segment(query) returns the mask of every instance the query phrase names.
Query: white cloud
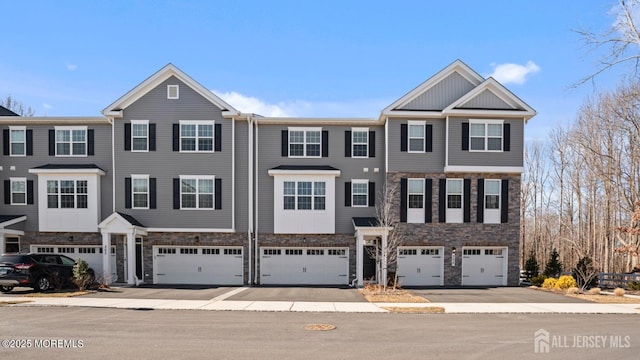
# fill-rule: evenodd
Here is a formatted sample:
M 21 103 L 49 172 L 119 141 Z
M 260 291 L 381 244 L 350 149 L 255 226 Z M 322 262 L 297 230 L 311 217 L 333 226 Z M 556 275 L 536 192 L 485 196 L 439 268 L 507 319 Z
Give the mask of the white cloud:
M 72 71 L 74 71 L 79 67 L 75 64 L 67 64 L 66 66 L 67 70 Z
M 350 100 L 343 102 L 313 102 L 302 100 L 296 100 L 282 101 L 275 103 L 271 103 L 259 98 L 242 94 L 236 91 L 220 92 L 214 90 L 213 92 L 239 111 L 247 113 L 253 113 L 269 117 L 372 117 L 376 117 L 383 108 L 393 101 L 393 99 L 376 99 Z
M 52 108 L 53 106 L 47 103 L 44 103 L 42 104 L 43 108 L 47 109 L 47 110 Z
M 524 84 L 528 77 L 540 71 L 540 67 L 532 61 L 528 61 L 525 65 L 514 64 L 510 63 L 502 64 L 491 64 L 495 71 L 489 75 L 502 84 L 507 84 L 511 83 L 518 84 Z

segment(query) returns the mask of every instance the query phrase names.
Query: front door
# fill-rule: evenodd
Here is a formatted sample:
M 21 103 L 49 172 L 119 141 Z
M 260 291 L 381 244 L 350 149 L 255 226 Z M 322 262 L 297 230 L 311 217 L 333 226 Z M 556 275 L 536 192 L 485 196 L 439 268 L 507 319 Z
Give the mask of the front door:
M 139 281 L 143 281 L 143 255 L 142 238 L 137 238 L 136 241 L 135 251 L 136 253 L 135 255 L 136 259 L 135 263 L 136 267 L 136 275 Z
M 364 282 L 377 282 L 377 266 L 375 257 L 376 249 L 376 245 L 366 245 L 362 248 L 364 249 L 362 256 L 363 256 L 363 278 Z

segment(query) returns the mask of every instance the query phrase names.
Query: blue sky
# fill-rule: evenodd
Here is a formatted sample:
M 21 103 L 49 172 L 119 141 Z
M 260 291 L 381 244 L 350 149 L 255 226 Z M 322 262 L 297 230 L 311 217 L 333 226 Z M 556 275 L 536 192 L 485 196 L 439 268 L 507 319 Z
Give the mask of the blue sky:
M 100 111 L 167 63 L 172 63 L 242 111 L 278 116 L 329 117 L 377 117 L 382 109 L 458 58 L 484 76 L 493 76 L 539 112 L 527 127 L 527 139 L 545 138 L 548 131 L 557 124 L 571 122 L 586 97 L 595 92 L 614 88 L 624 68 L 606 73 L 591 84 L 570 91 L 569 85 L 595 70 L 599 54 L 588 54 L 580 36 L 571 29 L 586 28 L 597 31 L 608 30 L 616 18 L 610 13 L 616 1 L 505 1 L 346 1 L 162 1 L 24 1 L 3 2 L 3 53 L 0 57 L 0 98 L 9 95 L 33 108 L 38 116 L 99 116 Z

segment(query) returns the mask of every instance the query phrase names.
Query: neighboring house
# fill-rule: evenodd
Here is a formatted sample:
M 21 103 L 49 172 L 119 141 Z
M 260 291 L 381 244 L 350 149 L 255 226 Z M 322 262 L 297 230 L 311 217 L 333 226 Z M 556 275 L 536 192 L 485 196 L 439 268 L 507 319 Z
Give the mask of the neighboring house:
M 239 112 L 170 63 L 104 109 L 100 118 L 0 117 L 4 149 L 0 170 L 5 189 L 0 211 L 0 252 L 21 250 L 60 252 L 87 259 L 94 268 L 102 270 L 106 280 L 130 283 L 240 285 L 244 284 L 343 285 L 375 280 L 377 272 L 367 248 L 385 244 L 388 230 L 377 225 L 376 207 L 385 186 L 397 190 L 393 205 L 396 230 L 406 234 L 406 241 L 399 249 L 397 272 L 404 286 L 516 285 L 518 281 L 520 181 L 523 165 L 524 125 L 536 112 L 492 78 L 484 79 L 461 61 L 456 61 L 382 111 L 379 118 L 273 118 Z

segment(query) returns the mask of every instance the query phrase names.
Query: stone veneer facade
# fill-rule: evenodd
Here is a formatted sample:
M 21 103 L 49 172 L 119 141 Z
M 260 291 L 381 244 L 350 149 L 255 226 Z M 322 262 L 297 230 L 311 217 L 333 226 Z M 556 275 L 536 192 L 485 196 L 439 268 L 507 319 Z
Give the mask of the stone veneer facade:
M 412 246 L 444 246 L 444 286 L 460 286 L 462 282 L 461 264 L 462 256 L 462 248 L 466 246 L 503 246 L 508 248 L 507 281 L 507 286 L 517 286 L 519 281 L 520 195 L 521 178 L 519 174 L 486 174 L 471 173 L 467 174 L 421 173 L 387 173 L 387 186 L 400 188 L 400 178 L 433 178 L 432 201 L 432 223 L 397 223 L 397 227 L 406 237 L 403 245 Z M 458 178 L 471 179 L 471 223 L 440 223 L 438 218 L 439 182 L 440 178 Z M 489 179 L 509 179 L 509 199 L 508 222 L 499 224 L 476 223 L 477 204 L 475 200 L 477 196 L 477 182 L 478 178 Z M 399 220 L 400 197 L 396 195 L 392 208 L 394 212 L 393 217 Z M 455 246 L 457 250 L 455 267 L 451 265 L 452 250 Z

